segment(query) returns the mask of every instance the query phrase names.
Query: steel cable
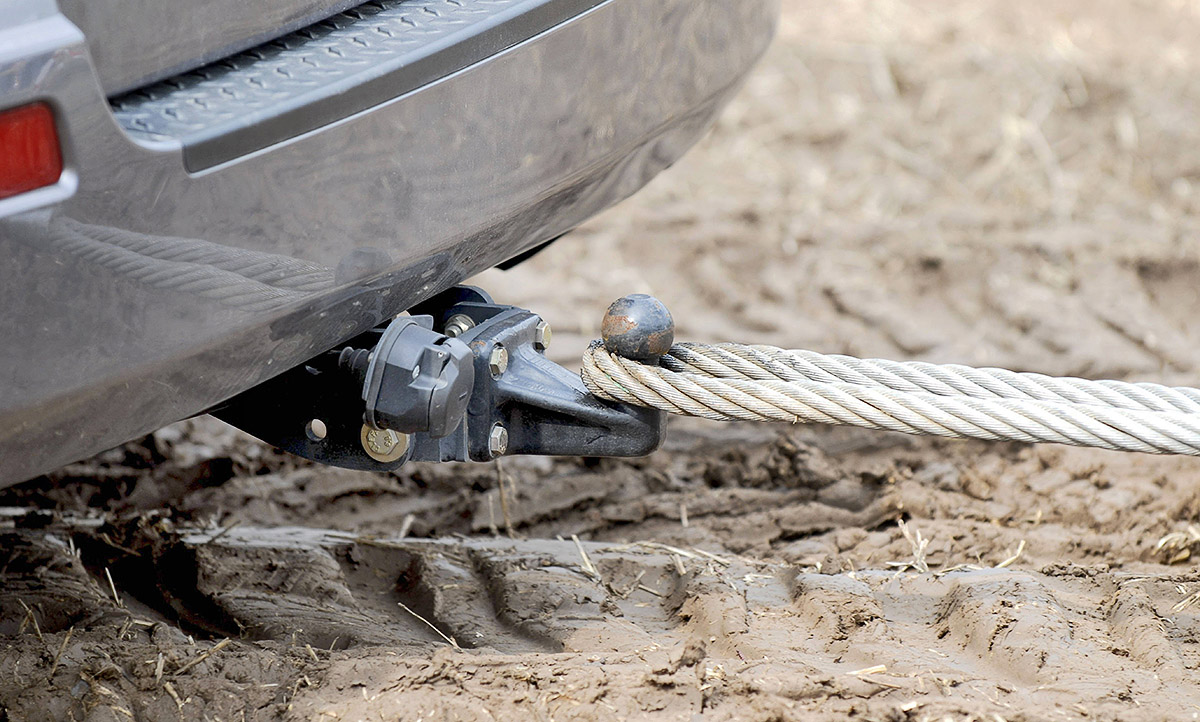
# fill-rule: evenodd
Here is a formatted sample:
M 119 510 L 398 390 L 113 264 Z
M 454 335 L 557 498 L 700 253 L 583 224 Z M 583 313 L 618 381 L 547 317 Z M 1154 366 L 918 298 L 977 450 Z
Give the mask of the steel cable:
M 595 341 L 584 355 L 581 376 L 588 389 L 597 397 L 708 419 L 838 424 L 945 437 L 1055 443 L 1148 453 L 1200 455 L 1200 390 L 1141 383 L 1062 378 L 999 369 L 858 358 L 771 347 L 730 344 L 675 344 L 656 366 L 615 355 Z

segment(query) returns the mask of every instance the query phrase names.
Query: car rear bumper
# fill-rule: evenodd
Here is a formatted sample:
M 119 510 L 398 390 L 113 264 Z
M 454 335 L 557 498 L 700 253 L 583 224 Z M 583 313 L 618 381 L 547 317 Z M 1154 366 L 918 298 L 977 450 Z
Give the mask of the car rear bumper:
M 81 33 L 58 12 L 32 12 L 8 23 L 0 0 L 0 109 L 38 100 L 51 103 L 58 121 L 66 170 L 57 185 L 0 202 L 0 444 L 0 485 L 12 483 L 204 410 L 317 354 L 471 275 L 557 236 L 641 187 L 695 142 L 770 40 L 777 11 L 775 0 L 604 0 L 570 5 L 570 14 L 498 39 L 485 55 L 469 53 L 472 38 L 460 35 L 456 61 L 415 76 L 385 48 L 379 55 L 392 71 L 337 77 L 344 86 L 301 92 L 281 105 L 254 107 L 238 123 L 201 134 L 127 128 L 102 91 Z M 513 0 L 528 11 L 555 4 Z
M 109 95 L 125 92 L 256 46 L 286 33 L 303 28 L 331 15 L 360 4 L 363 0 L 271 0 L 258 2 L 243 0 L 127 0 L 99 2 L 95 0 L 56 0 L 62 11 L 87 37 L 103 38 L 104 42 L 90 45 L 89 52 L 100 84 Z

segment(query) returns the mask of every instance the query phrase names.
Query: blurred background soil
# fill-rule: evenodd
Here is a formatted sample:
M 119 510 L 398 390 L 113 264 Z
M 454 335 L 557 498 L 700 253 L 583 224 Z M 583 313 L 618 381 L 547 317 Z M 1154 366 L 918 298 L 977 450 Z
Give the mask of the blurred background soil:
M 1067 448 L 918 439 L 858 430 L 673 421 L 665 449 L 643 460 L 505 459 L 502 465 L 414 464 L 390 476 L 321 468 L 285 455 L 209 418 L 194 419 L 0 494 L 0 505 L 48 511 L 7 513 L 0 561 L 0 719 L 693 719 L 1196 719 L 1200 699 L 1200 461 Z M 1099 1 L 785 0 L 778 39 L 709 138 L 643 191 L 509 272 L 491 271 L 474 280 L 500 300 L 540 312 L 556 331 L 550 357 L 575 368 L 609 301 L 630 292 L 652 292 L 674 311 L 680 340 L 756 342 L 828 352 L 1195 385 L 1200 372 L 1200 2 Z

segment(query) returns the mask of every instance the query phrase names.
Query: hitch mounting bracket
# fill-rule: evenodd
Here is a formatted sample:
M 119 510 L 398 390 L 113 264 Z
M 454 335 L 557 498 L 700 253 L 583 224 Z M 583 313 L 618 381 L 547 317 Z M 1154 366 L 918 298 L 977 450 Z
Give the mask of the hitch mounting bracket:
M 545 358 L 550 328 L 538 315 L 518 307 L 497 304 L 483 290 L 468 286 L 456 286 L 426 301 L 400 317 L 226 402 L 209 413 L 277 447 L 323 464 L 361 470 L 390 471 L 409 461 L 487 461 L 510 455 L 559 455 L 613 457 L 642 456 L 655 450 L 663 440 L 665 412 L 599 399 L 589 393 L 578 375 Z

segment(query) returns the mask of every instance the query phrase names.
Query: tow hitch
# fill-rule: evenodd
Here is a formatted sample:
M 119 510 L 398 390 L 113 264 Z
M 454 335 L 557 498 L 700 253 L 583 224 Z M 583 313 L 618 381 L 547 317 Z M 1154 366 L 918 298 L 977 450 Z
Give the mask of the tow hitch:
M 496 304 L 483 290 L 459 285 L 429 300 L 402 316 L 235 398 L 210 413 L 276 447 L 324 464 L 360 470 L 389 471 L 409 461 L 487 461 L 507 455 L 560 455 L 626 457 L 646 455 L 662 444 L 665 412 L 601 399 L 590 394 L 578 375 L 545 358 L 551 328 L 537 315 L 522 308 Z M 658 334 L 674 335 L 664 308 Z

